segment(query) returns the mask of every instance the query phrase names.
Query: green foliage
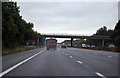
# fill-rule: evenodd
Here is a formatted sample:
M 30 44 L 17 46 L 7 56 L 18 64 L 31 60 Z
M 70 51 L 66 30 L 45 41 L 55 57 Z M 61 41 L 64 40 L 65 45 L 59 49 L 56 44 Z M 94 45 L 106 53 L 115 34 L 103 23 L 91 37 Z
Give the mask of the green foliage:
M 71 40 L 66 40 L 61 43 L 67 44 L 70 44 L 71 42 Z
M 103 26 L 103 28 L 98 29 L 96 35 L 106 35 L 107 31 L 107 27 L 105 26 Z
M 111 36 L 115 45 L 118 49 L 120 52 L 120 19 L 119 22 L 116 24 L 113 35 Z
M 17 53 L 23 51 L 29 50 L 37 48 L 38 47 L 29 47 L 25 46 L 21 46 L 13 49 L 7 49 L 2 51 L 2 54 L 3 56 L 6 55 Z
M 96 33 L 97 34 L 92 35 L 94 36 L 98 35 L 103 36 L 110 36 L 111 37 L 112 36 L 114 31 L 110 29 L 108 30 L 106 26 L 102 26 L 104 27 L 98 29 Z M 86 41 L 87 44 L 92 45 L 98 46 L 102 46 L 102 40 L 98 39 L 93 40 L 95 39 L 90 39 Z M 105 46 L 109 46 L 107 45 L 112 44 L 113 41 L 111 40 L 105 40 Z
M 28 24 L 23 18 L 22 20 L 22 16 L 20 16 L 19 12 L 20 12 L 16 2 L 5 2 L 3 3 L 2 4 L 2 41 L 3 39 L 2 43 L 3 49 L 8 48 L 14 48 L 18 46 L 22 45 L 23 42 L 29 40 L 36 40 L 37 36 L 38 33 L 34 31 L 32 30 L 34 29 L 32 29 L 34 25 L 32 25 L 34 24 L 29 22 Z
M 86 42 L 85 41 L 84 39 L 79 39 L 81 40 L 75 40 L 74 43 L 75 44 L 80 47 L 81 47 L 82 44 Z
M 113 30 L 107 30 L 107 27 L 105 26 L 101 27 L 103 28 L 98 29 L 95 35 L 99 35 L 106 36 L 111 36 L 113 34 Z

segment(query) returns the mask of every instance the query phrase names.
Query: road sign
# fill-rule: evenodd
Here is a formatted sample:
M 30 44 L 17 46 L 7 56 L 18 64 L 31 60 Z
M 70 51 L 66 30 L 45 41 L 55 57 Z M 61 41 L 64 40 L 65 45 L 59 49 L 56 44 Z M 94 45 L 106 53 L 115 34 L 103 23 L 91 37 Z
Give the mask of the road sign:
M 43 40 L 43 44 L 46 44 L 46 38 L 44 36 Z
M 29 46 L 29 42 L 28 43 L 27 41 L 26 46 Z

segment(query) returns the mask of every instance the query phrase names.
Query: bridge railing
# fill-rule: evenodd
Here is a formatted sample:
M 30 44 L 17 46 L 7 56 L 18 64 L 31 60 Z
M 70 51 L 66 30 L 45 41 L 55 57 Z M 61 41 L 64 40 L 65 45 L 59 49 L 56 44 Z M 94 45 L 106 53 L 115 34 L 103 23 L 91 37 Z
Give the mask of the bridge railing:
M 72 34 L 60 33 L 41 33 L 41 35 L 53 35 L 66 36 L 89 36 L 91 35 L 86 35 L 76 34 Z

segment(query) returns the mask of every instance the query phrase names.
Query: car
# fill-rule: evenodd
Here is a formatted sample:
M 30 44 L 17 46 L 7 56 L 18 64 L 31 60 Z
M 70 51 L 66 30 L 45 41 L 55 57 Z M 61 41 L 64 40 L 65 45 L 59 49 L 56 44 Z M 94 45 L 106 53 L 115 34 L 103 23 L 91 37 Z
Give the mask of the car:
M 109 45 L 108 48 L 115 48 L 115 45 Z
M 64 45 L 62 45 L 61 48 L 66 48 L 66 46 Z

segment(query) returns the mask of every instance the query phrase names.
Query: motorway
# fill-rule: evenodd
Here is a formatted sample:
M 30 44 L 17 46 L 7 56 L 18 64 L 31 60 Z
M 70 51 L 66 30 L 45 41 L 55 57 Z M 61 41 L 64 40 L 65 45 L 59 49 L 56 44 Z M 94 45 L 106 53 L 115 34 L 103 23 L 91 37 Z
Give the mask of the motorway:
M 10 55 L 4 56 L 3 57 L 3 71 L 2 75 L 3 77 L 6 76 L 93 76 L 102 78 L 106 78 L 109 76 L 118 76 L 118 54 L 120 53 L 110 52 L 101 51 L 84 49 L 72 48 L 65 48 L 67 49 L 61 48 L 57 48 L 57 50 L 50 50 L 48 51 L 44 48 L 39 48 L 33 50 L 25 51 L 18 53 Z

